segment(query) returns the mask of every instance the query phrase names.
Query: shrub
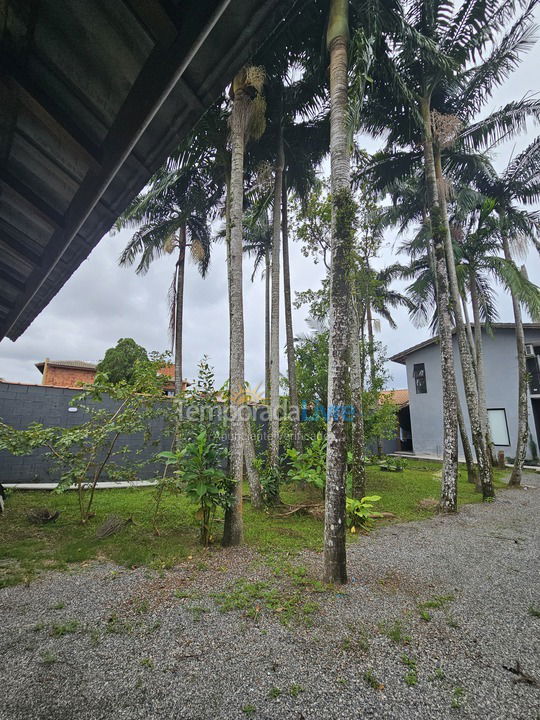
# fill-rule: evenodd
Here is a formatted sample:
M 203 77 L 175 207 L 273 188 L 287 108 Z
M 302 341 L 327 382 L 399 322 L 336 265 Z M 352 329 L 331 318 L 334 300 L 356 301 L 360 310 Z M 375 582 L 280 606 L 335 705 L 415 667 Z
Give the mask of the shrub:
M 346 507 L 347 525 L 352 533 L 356 533 L 358 527 L 363 528 L 369 527 L 372 523 L 372 519 L 378 517 L 382 517 L 381 513 L 372 510 L 374 503 L 379 501 L 381 497 L 376 495 L 364 497 L 360 500 L 352 498 L 346 498 Z
M 229 482 L 224 472 L 219 466 L 226 451 L 216 443 L 209 441 L 206 430 L 203 430 L 193 441 L 188 443 L 180 450 L 160 453 L 158 457 L 164 459 L 167 464 L 175 467 L 174 476 L 179 490 L 183 490 L 190 499 L 195 502 L 198 506 L 195 516 L 200 522 L 200 534 L 202 545 L 207 546 L 211 539 L 211 531 L 215 513 L 218 508 L 225 508 L 229 506 L 231 499 L 231 490 Z

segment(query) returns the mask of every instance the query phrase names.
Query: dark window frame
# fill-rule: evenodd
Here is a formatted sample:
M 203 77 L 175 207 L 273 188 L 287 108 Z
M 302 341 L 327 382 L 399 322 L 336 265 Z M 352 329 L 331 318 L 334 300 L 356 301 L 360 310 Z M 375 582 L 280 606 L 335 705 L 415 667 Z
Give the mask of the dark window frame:
M 508 423 L 506 408 L 502 407 L 497 407 L 493 408 L 486 408 L 487 411 L 488 421 L 489 424 L 489 411 L 503 411 L 504 415 L 506 430 L 506 435 L 509 442 L 505 444 L 501 444 L 493 442 L 494 447 L 511 447 L 511 442 Z
M 425 363 L 415 363 L 413 366 L 413 376 L 415 383 L 415 388 L 416 394 L 427 394 L 427 380 L 426 376 Z M 423 374 L 418 374 L 421 372 Z

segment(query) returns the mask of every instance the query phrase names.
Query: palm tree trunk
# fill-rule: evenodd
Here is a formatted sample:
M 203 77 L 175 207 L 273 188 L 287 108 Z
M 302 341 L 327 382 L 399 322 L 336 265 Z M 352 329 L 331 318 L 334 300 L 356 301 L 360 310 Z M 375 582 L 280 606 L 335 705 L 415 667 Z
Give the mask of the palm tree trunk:
M 368 339 L 368 351 L 370 362 L 370 379 L 372 388 L 374 388 L 376 379 L 376 371 L 375 350 L 374 337 L 372 311 L 369 298 L 366 302 L 366 320 Z
M 272 250 L 271 323 L 270 366 L 270 427 L 269 460 L 271 467 L 277 472 L 279 464 L 279 438 L 280 420 L 279 416 L 280 406 L 279 388 L 280 328 L 280 265 L 281 241 L 281 206 L 284 161 L 282 133 L 280 133 L 274 171 L 273 229 Z M 270 501 L 276 501 L 274 496 Z
M 183 310 L 184 286 L 185 266 L 186 244 L 186 227 L 185 225 L 180 229 L 179 246 L 179 254 L 177 262 L 177 270 L 175 294 L 175 331 L 174 335 L 175 365 L 175 395 L 179 397 L 183 388 Z
M 457 512 L 457 415 L 456 400 L 457 396 L 452 335 L 452 323 L 449 309 L 450 302 L 441 213 L 435 170 L 429 98 L 421 100 L 420 108 L 424 127 L 424 164 L 428 202 L 435 257 L 435 274 L 437 293 L 437 306 L 441 360 L 443 399 L 443 470 L 442 474 L 440 507 L 443 512 Z
M 368 351 L 370 362 L 370 376 L 371 388 L 374 389 L 376 385 L 376 371 L 375 348 L 372 312 L 369 297 L 366 301 L 366 321 L 368 337 Z M 382 446 L 381 437 L 376 437 L 377 455 L 380 459 L 382 456 Z M 377 400 L 374 402 L 378 402 L 378 398 Z
M 522 478 L 522 470 L 526 455 L 529 430 L 528 429 L 528 395 L 525 340 L 520 303 L 512 289 L 511 294 L 514 315 L 518 371 L 518 433 L 515 459 L 509 483 L 510 486 L 520 486 Z M 503 250 L 505 259 L 509 262 L 513 261 L 508 240 L 503 232 Z
M 456 271 L 454 251 L 448 219 L 445 189 L 445 181 L 442 171 L 440 150 L 437 144 L 432 145 L 433 149 L 436 178 L 439 190 L 439 199 L 441 230 L 443 237 L 450 291 L 456 324 L 456 334 L 458 343 L 462 374 L 474 448 L 476 453 L 477 461 L 484 500 L 494 497 L 494 491 L 492 479 L 492 469 L 480 420 L 478 392 L 466 335 L 465 327 L 461 308 L 459 288 Z
M 330 10 L 327 37 L 327 45 L 330 57 L 330 137 L 332 217 L 330 289 L 329 363 L 328 374 L 328 413 L 324 548 L 324 578 L 326 582 L 343 583 L 347 582 L 345 532 L 346 467 L 347 446 L 344 413 L 347 398 L 347 353 L 350 334 L 348 328 L 348 303 L 350 299 L 349 275 L 355 211 L 350 184 L 350 161 L 346 121 L 348 85 L 347 81 L 348 61 L 348 0 L 330 0 Z
M 270 297 L 271 269 L 270 250 L 268 247 L 265 251 L 265 400 L 268 406 L 270 402 Z
M 246 94 L 240 91 L 235 94 L 230 121 L 231 155 L 230 207 L 229 291 L 230 335 L 230 472 L 234 487 L 233 501 L 226 513 L 223 540 L 225 546 L 241 544 L 243 540 L 242 485 L 243 478 L 244 444 L 244 330 L 242 275 L 243 241 L 242 237 L 244 160 L 246 124 L 250 99 Z
M 456 397 L 456 404 L 458 425 L 467 467 L 468 482 L 473 483 L 478 490 L 481 491 L 478 475 L 474 462 L 473 453 L 469 440 L 459 397 Z
M 252 432 L 251 431 L 250 421 L 246 419 L 245 424 L 244 455 L 244 459 L 246 474 L 250 488 L 251 506 L 256 509 L 260 509 L 264 506 L 263 492 L 260 480 L 257 472 L 254 466 L 256 455 Z
M 471 271 L 470 283 L 471 289 L 471 300 L 473 313 L 474 331 L 474 342 L 476 361 L 476 371 L 479 401 L 480 417 L 483 431 L 488 452 L 488 458 L 492 463 L 494 458 L 492 441 L 488 418 L 486 392 L 484 359 L 483 350 L 482 325 L 480 315 L 480 310 L 478 292 L 474 271 Z
M 289 393 L 289 410 L 292 424 L 293 436 L 293 446 L 300 453 L 303 449 L 302 436 L 300 426 L 300 419 L 297 382 L 292 314 L 291 287 L 288 236 L 288 198 L 286 176 L 284 172 L 283 181 L 281 210 L 282 216 L 283 273 L 286 340 Z
M 352 456 L 351 471 L 352 489 L 351 493 L 353 498 L 360 499 L 366 495 L 366 478 L 364 457 L 365 453 L 365 434 L 364 429 L 363 404 L 362 362 L 360 348 L 360 321 L 357 300 L 353 295 L 351 311 L 350 352 L 351 364 L 351 395 L 353 411 L 352 444 Z

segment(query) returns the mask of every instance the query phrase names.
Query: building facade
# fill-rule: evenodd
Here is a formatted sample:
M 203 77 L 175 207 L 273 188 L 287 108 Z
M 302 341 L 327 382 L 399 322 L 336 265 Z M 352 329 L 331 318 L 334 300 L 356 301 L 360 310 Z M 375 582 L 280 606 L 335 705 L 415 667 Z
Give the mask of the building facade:
M 517 441 L 518 417 L 518 373 L 515 328 L 513 324 L 496 323 L 491 326 L 491 333 L 482 328 L 487 408 L 492 437 L 496 452 L 503 451 L 506 457 L 514 458 Z M 393 356 L 390 360 L 406 365 L 413 453 L 441 457 L 443 445 L 442 404 L 442 384 L 439 343 L 437 338 L 432 338 Z M 527 365 L 529 376 L 529 440 L 527 457 L 534 460 L 540 446 L 540 324 L 525 324 L 524 328 L 528 354 Z M 471 439 L 456 335 L 454 335 L 454 360 L 459 399 L 463 409 L 469 437 Z M 460 459 L 464 456 L 460 439 L 459 444 Z

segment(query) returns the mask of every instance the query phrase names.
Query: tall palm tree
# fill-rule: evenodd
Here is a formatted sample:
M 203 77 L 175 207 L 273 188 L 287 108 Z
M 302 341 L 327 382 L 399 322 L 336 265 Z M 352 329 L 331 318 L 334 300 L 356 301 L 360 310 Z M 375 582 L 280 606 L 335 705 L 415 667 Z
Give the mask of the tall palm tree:
M 246 421 L 244 357 L 243 276 L 243 209 L 244 187 L 244 160 L 246 141 L 262 136 L 265 125 L 265 105 L 262 92 L 265 76 L 261 68 L 252 65 L 242 69 L 234 79 L 231 88 L 232 106 L 230 119 L 231 169 L 228 196 L 227 220 L 230 333 L 230 372 L 229 376 L 230 400 L 230 463 L 234 492 L 233 501 L 226 513 L 223 540 L 223 545 L 240 545 L 243 540 L 242 487 L 246 432 L 245 425 Z
M 349 17 L 348 0 L 330 0 L 328 28 L 326 38 L 330 64 L 329 77 L 331 109 L 330 124 L 330 147 L 332 206 L 332 226 L 330 288 L 329 363 L 327 451 L 324 542 L 324 579 L 328 582 L 343 583 L 347 582 L 345 535 L 345 504 L 346 452 L 347 447 L 344 411 L 347 400 L 347 353 L 349 341 L 348 302 L 350 297 L 349 274 L 356 211 L 352 195 L 350 176 L 350 156 L 347 127 Z
M 444 175 L 443 156 L 453 144 L 467 141 L 479 146 L 488 139 L 523 126 L 523 120 L 533 105 L 529 102 L 513 103 L 472 127 L 470 123 L 495 88 L 518 63 L 521 52 L 530 47 L 532 4 L 527 5 L 510 30 L 495 42 L 497 34 L 515 11 L 515 6 L 500 0 L 488 3 L 482 0 L 462 4 L 454 11 L 451 3 L 441 4 L 435 1 L 413 0 L 408 11 L 409 22 L 416 34 L 412 41 L 400 42 L 376 69 L 376 77 L 370 88 L 373 98 L 367 124 L 373 132 L 388 130 L 388 146 L 421 146 L 426 186 L 426 204 L 431 223 L 439 305 L 443 307 L 439 319 L 444 383 L 456 386 L 449 355 L 452 351 L 451 321 L 454 317 L 470 419 L 484 497 L 493 497 L 491 466 L 482 430 L 472 360 L 460 301 L 447 205 L 447 182 Z M 444 463 L 442 505 L 446 509 L 455 510 L 455 459 L 450 464 Z M 445 426 L 448 437 L 456 437 L 454 420 L 449 417 L 447 399 L 454 419 L 455 415 L 450 389 L 445 388 Z M 416 149 L 409 157 L 409 173 L 421 153 Z M 455 458 L 455 440 L 449 440 L 450 457 Z M 451 300 L 451 311 L 444 310 Z M 479 60 L 486 51 L 487 59 Z M 467 132 L 460 131 L 463 124 Z
M 528 398 L 525 341 L 522 318 L 521 305 L 525 304 L 533 319 L 539 315 L 538 294 L 537 289 L 520 274 L 514 264 L 512 247 L 522 252 L 529 242 L 538 240 L 540 233 L 540 217 L 537 211 L 531 211 L 523 207 L 537 202 L 540 198 L 540 137 L 537 137 L 526 149 L 510 162 L 503 172 L 499 175 L 492 169 L 478 178 L 479 189 L 491 199 L 491 206 L 497 217 L 495 227 L 488 225 L 488 231 L 491 235 L 494 231 L 503 251 L 505 264 L 499 258 L 496 267 L 503 276 L 511 296 L 514 316 L 518 365 L 518 439 L 515 459 L 510 482 L 511 486 L 521 484 L 522 469 L 526 453 L 528 438 Z
M 192 150 L 183 152 L 172 179 L 169 171 L 162 169 L 150 181 L 148 189 L 137 196 L 117 222 L 116 229 L 134 226 L 138 228 L 120 256 L 120 265 L 132 265 L 137 263 L 136 273 L 145 274 L 154 260 L 165 254 L 177 254 L 173 279 L 170 290 L 170 325 L 175 361 L 175 391 L 178 396 L 182 391 L 183 372 L 182 367 L 183 304 L 186 249 L 190 248 L 201 275 L 205 276 L 209 266 L 211 239 L 209 223 L 215 213 L 221 192 L 220 184 L 200 166 L 202 158 L 200 153 Z

